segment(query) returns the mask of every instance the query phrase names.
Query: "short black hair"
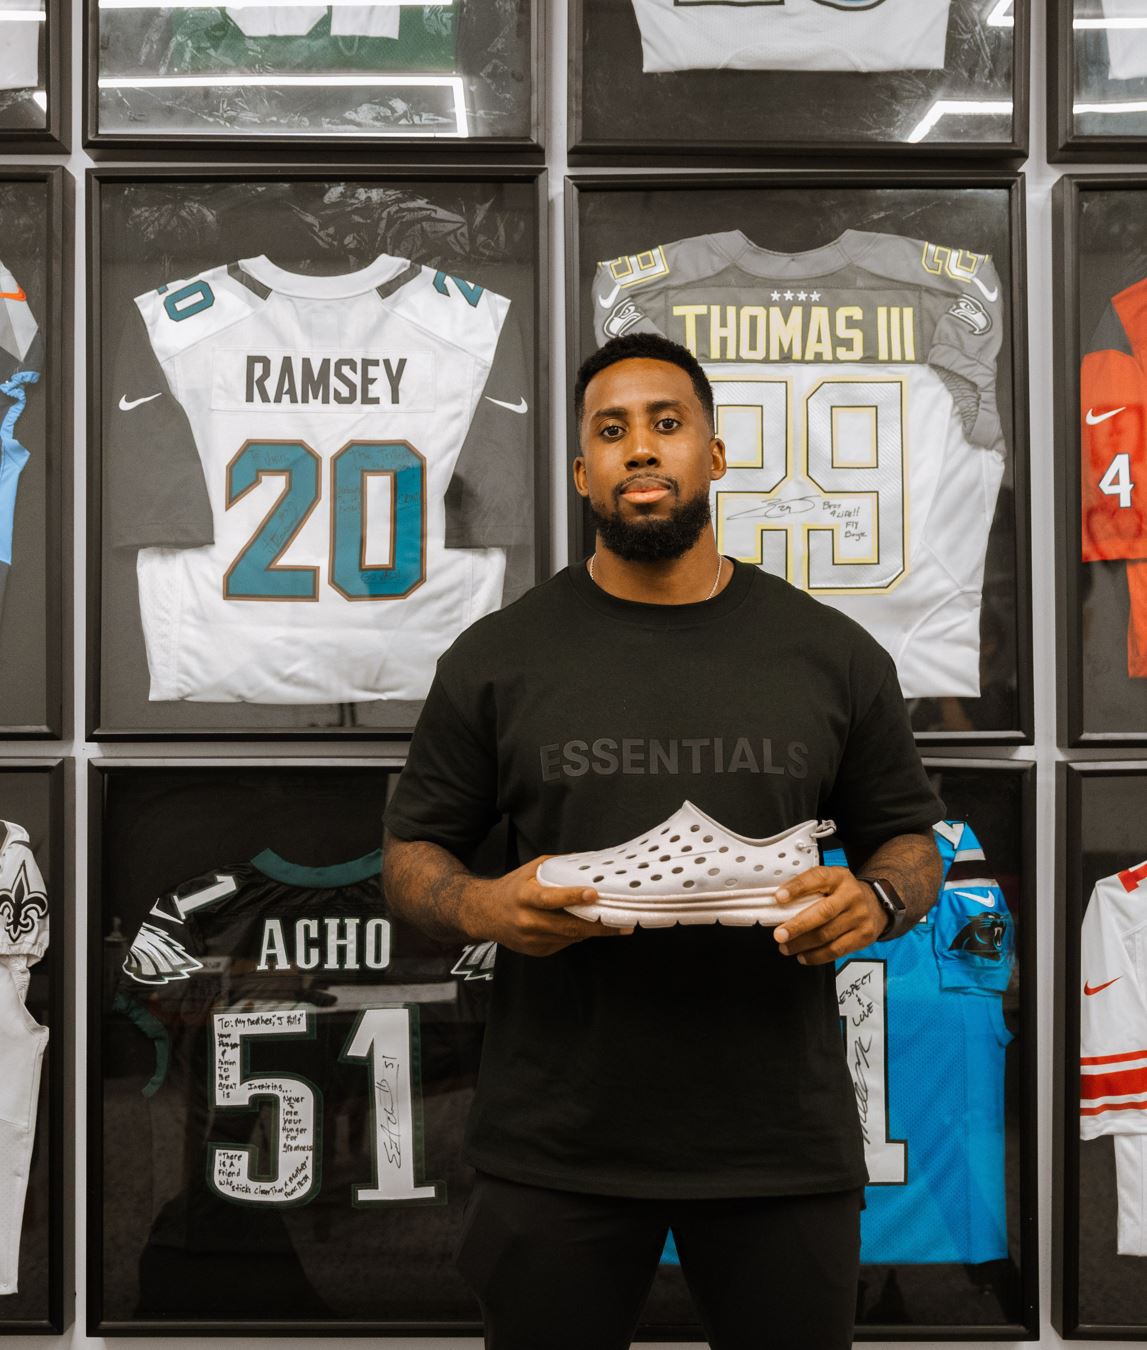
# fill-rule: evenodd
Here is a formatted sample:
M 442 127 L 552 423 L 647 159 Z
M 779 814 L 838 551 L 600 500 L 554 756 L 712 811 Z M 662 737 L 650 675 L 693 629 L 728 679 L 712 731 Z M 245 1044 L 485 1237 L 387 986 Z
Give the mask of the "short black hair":
M 685 347 L 659 334 L 642 332 L 610 339 L 583 362 L 577 374 L 574 389 L 575 421 L 579 431 L 584 413 L 586 388 L 593 377 L 611 365 L 630 359 L 646 359 L 662 361 L 678 366 L 689 375 L 695 392 L 712 430 L 715 423 L 714 397 L 710 382 L 696 357 Z

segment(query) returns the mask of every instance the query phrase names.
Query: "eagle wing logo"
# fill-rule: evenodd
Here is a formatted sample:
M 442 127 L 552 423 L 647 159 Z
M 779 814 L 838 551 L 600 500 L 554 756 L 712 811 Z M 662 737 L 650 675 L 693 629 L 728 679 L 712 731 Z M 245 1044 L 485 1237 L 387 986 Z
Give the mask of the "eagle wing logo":
M 14 943 L 31 934 L 42 920 L 47 917 L 47 900 L 44 892 L 34 887 L 29 881 L 26 861 L 21 861 L 14 879 L 10 888 L 0 888 L 0 920 L 9 939 Z
M 155 925 L 144 922 L 133 942 L 122 968 L 135 981 L 142 984 L 156 986 L 179 980 L 187 980 L 194 971 L 202 970 L 202 963 L 195 959 L 171 934 Z

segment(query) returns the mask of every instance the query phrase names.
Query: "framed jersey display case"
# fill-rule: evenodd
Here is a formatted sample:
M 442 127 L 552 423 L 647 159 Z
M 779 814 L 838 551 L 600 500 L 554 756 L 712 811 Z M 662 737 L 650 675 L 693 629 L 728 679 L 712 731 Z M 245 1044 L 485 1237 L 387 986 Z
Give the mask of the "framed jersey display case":
M 1059 884 L 1057 888 L 1057 1127 L 1055 1138 L 1057 1280 L 1052 1310 L 1058 1330 L 1069 1339 L 1147 1340 L 1147 1091 L 1147 989 L 1143 983 L 1147 962 L 1147 866 L 1141 826 L 1147 815 L 1147 764 L 1094 762 L 1058 765 Z
M 451 1260 L 471 1176 L 458 1159 L 462 1126 L 474 1086 L 482 1030 L 483 961 L 426 938 L 389 915 L 381 890 L 380 818 L 394 770 L 381 762 L 289 764 L 281 760 L 260 766 L 98 764 L 91 769 L 91 1090 L 89 1120 L 89 1322 L 92 1334 L 193 1332 L 321 1333 L 477 1330 L 478 1309 Z
M 92 146 L 211 147 L 238 145 L 346 143 L 429 150 L 431 142 L 447 144 L 453 152 L 473 146 L 502 150 L 537 148 L 541 141 L 543 41 L 539 0 L 368 0 L 359 4 L 210 4 L 186 0 L 174 6 L 147 0 L 86 0 L 86 143 Z
M 1048 158 L 1053 161 L 1105 160 L 1138 161 L 1147 158 L 1147 5 L 1141 0 L 1048 0 Z
M 719 550 L 782 576 L 860 622 L 893 654 L 917 735 L 924 742 L 1017 743 L 1032 735 L 1022 184 L 1012 177 L 948 178 L 803 174 L 799 176 L 575 178 L 570 181 L 568 256 L 570 385 L 578 362 L 611 336 L 661 332 L 693 350 L 714 382 L 718 434 L 726 444 L 728 472 L 714 484 L 710 500 Z M 582 558 L 592 550 L 592 529 L 580 501 L 572 499 L 570 557 Z
M 2 0 L 0 7 L 0 152 L 11 153 L 27 149 L 36 153 L 67 149 L 70 82 L 67 58 L 69 49 L 70 7 L 61 0 Z
M 497 952 L 491 944 L 435 945 L 388 913 L 379 891 L 378 819 L 394 771 L 377 762 L 148 765 L 118 760 L 91 769 L 92 856 L 89 1316 L 91 1334 L 211 1332 L 474 1334 L 478 1310 L 452 1264 L 471 1174 L 458 1160 Z M 1026 980 L 1036 931 L 1030 904 L 1032 773 L 1024 764 L 929 761 L 950 818 L 935 827 L 946 879 L 930 917 L 895 944 L 877 944 L 841 962 L 837 983 L 843 1029 L 874 1178 L 864 1216 L 860 1316 L 864 1335 L 1000 1336 L 1032 1328 L 1036 1308 L 1034 1158 L 1034 1014 Z M 642 1339 L 696 1339 L 699 1330 L 670 1238 L 642 1317 Z M 504 871 L 494 838 L 484 861 Z
M 70 991 L 74 985 L 74 963 L 70 940 L 71 909 L 65 820 L 72 779 L 70 764 L 8 760 L 0 768 L 0 1159 L 0 1334 L 62 1332 L 72 1315 L 64 1290 L 71 1287 L 72 1166 L 65 1122 L 70 1116 L 71 1085 L 64 1076 L 70 1060 L 70 1027 L 76 1013 Z
M 59 738 L 63 733 L 65 670 L 64 608 L 66 519 L 70 518 L 71 456 L 71 294 L 72 180 L 64 168 L 2 166 L 0 170 L 0 735 L 9 738 Z
M 723 155 L 834 152 L 1018 156 L 1027 152 L 1028 0 L 573 0 L 570 9 L 570 144 L 572 153 L 619 152 Z
M 1128 176 L 1112 178 L 1066 176 L 1057 185 L 1056 273 L 1062 280 L 1056 292 L 1057 459 L 1059 712 L 1061 740 L 1068 744 L 1147 744 L 1147 497 L 1147 397 L 1139 387 L 1144 375 L 1142 302 L 1147 293 L 1147 178 Z
M 545 421 L 537 355 L 544 289 L 540 264 L 545 182 L 537 169 L 397 178 L 392 175 L 231 169 L 198 173 L 97 171 L 92 178 L 91 565 L 90 723 L 96 736 L 383 735 L 410 731 L 440 655 L 466 626 L 534 585 L 546 560 L 546 455 L 534 453 Z

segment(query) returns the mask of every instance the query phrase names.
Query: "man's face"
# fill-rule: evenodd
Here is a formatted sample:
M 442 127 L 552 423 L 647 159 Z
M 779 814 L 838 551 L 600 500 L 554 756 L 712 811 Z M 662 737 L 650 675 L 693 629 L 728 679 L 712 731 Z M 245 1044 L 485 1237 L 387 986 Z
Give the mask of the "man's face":
M 655 561 L 679 557 L 691 547 L 709 522 L 709 485 L 725 473 L 724 444 L 713 435 L 688 373 L 670 362 L 636 357 L 613 364 L 593 377 L 587 387 L 580 433 L 580 453 L 573 465 L 575 488 L 589 503 L 595 525 L 604 545 L 629 561 Z

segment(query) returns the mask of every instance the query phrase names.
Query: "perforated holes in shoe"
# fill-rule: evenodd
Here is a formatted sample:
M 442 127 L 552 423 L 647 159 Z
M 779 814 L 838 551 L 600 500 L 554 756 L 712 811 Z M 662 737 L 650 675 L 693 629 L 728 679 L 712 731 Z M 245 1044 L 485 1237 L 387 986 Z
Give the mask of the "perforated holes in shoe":
M 651 865 L 647 862 L 642 862 L 638 864 L 638 870 L 648 869 Z
M 672 855 L 661 855 L 657 858 L 659 862 L 666 862 L 672 860 Z
M 710 876 L 720 876 L 720 868 L 714 867 L 707 869 L 707 874 Z
M 685 853 L 692 851 L 692 845 L 687 844 L 683 844 L 681 852 Z
M 679 834 L 671 835 L 669 842 L 674 843 L 679 842 L 681 837 Z
M 731 888 L 736 886 L 739 878 L 733 877 L 727 877 L 724 882 L 725 888 Z
M 722 854 L 730 852 L 728 846 L 720 846 L 717 851 Z
M 629 885 L 630 888 L 637 888 L 640 886 L 640 882 L 635 880 L 630 882 Z
M 676 866 L 671 869 L 673 874 L 678 874 L 682 873 L 684 869 L 680 866 Z
M 700 828 L 699 824 L 694 824 L 690 826 L 690 832 L 698 832 Z
M 656 882 L 662 880 L 662 874 L 651 874 L 650 880 Z
M 703 842 L 707 844 L 713 842 L 713 836 L 709 835 L 705 835 L 703 838 Z
M 682 884 L 684 888 L 692 888 L 695 884 L 693 880 L 687 878 Z
M 745 864 L 746 860 L 745 856 L 739 856 L 734 860 L 739 864 Z
M 598 884 L 605 880 L 604 875 L 599 875 L 592 878 L 593 884 Z

